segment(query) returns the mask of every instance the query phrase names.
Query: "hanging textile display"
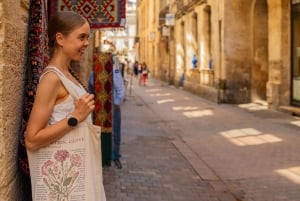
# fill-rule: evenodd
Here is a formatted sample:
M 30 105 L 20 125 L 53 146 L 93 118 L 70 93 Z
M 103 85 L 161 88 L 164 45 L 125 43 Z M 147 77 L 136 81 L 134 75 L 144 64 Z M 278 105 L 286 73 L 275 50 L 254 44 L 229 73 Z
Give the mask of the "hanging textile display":
M 19 172 L 21 175 L 19 176 L 22 184 L 22 189 L 27 192 L 23 194 L 22 201 L 31 200 L 31 192 L 30 185 L 29 168 L 26 150 L 24 142 L 24 134 L 34 100 L 36 90 L 39 80 L 39 76 L 43 70 L 44 66 L 46 66 L 49 60 L 47 52 L 47 48 L 48 40 L 46 32 L 47 28 L 48 19 L 47 2 L 42 0 L 30 0 L 29 17 L 29 21 L 27 48 L 27 59 L 25 69 L 26 67 L 25 87 L 23 103 L 22 124 L 20 130 L 20 142 L 18 146 L 18 159 L 17 157 Z
M 115 28 L 124 27 L 125 23 L 125 14 L 126 0 L 75 0 L 77 1 L 71 0 L 51 0 L 50 7 L 50 16 L 59 11 L 68 10 L 76 12 L 86 18 L 90 25 L 92 29 L 103 28 Z
M 94 85 L 95 101 L 94 124 L 101 126 L 101 131 L 102 153 L 102 162 L 103 166 L 110 166 L 111 162 L 111 156 L 112 134 L 112 84 L 113 86 L 112 77 L 112 69 L 113 71 L 112 57 L 110 53 L 103 53 L 95 53 L 93 60 L 94 60 Z

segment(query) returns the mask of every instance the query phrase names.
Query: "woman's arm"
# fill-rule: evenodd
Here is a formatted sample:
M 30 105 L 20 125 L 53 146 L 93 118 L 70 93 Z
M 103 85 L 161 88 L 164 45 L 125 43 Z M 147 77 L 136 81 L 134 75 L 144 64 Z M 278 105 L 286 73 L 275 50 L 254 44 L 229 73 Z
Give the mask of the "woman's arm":
M 48 122 L 54 107 L 56 103 L 67 97 L 68 93 L 62 84 L 58 76 L 52 72 L 48 72 L 39 83 L 35 99 L 28 123 L 25 135 L 25 140 L 26 148 L 30 151 L 34 151 L 42 147 L 44 147 L 59 139 L 72 129 L 67 122 L 67 117 L 58 122 L 52 125 L 48 125 Z M 94 108 L 93 95 L 87 94 L 75 101 L 75 109 L 72 113 L 72 116 L 76 117 L 79 123 L 84 120 Z

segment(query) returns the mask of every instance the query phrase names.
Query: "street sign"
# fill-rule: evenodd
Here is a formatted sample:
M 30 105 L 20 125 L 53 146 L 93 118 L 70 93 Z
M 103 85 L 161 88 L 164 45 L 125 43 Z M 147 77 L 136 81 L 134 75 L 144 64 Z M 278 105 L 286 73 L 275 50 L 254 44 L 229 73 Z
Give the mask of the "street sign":
M 174 26 L 175 24 L 175 14 L 171 13 L 167 13 L 166 16 L 166 25 L 169 26 Z

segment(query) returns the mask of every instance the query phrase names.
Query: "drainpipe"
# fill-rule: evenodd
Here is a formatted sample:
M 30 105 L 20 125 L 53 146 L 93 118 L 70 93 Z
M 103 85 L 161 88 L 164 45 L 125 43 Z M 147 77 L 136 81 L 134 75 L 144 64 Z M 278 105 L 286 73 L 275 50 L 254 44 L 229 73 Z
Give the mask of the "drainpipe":
M 223 83 L 224 81 L 222 79 L 222 42 L 222 19 L 221 6 L 222 0 L 218 0 L 218 26 L 219 34 L 218 32 L 219 38 L 218 37 L 219 47 L 219 78 L 217 99 L 217 103 L 220 104 L 222 102 L 221 97 L 221 88 L 225 87 L 225 83 Z
M 167 56 L 169 56 L 168 61 L 169 59 L 168 64 L 168 81 L 170 85 L 172 84 L 171 77 L 171 26 L 169 26 L 168 29 L 169 29 L 168 44 L 168 49 L 169 53 L 168 51 L 169 55 Z M 169 0 L 167 1 L 168 5 L 168 11 L 170 15 L 171 13 L 171 1 Z

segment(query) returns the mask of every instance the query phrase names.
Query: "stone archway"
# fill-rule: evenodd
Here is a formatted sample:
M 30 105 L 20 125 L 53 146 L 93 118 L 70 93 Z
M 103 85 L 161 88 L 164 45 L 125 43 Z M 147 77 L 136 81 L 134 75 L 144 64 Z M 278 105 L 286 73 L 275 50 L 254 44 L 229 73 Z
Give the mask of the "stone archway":
M 252 46 L 253 62 L 251 72 L 251 100 L 253 101 L 262 100 L 266 100 L 266 87 L 268 79 L 268 5 L 267 0 L 256 0 L 254 3 L 252 19 Z

